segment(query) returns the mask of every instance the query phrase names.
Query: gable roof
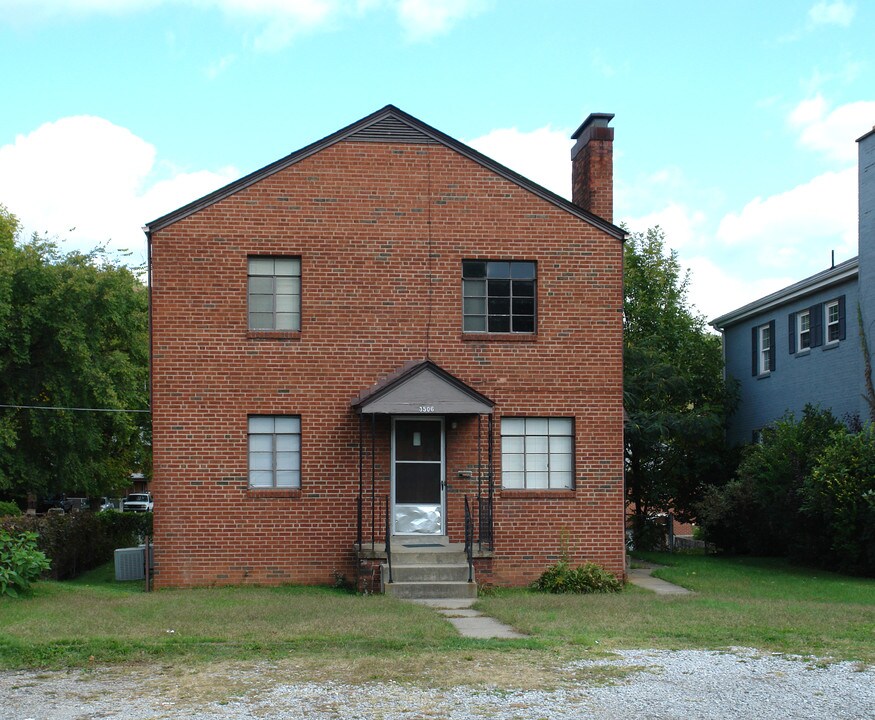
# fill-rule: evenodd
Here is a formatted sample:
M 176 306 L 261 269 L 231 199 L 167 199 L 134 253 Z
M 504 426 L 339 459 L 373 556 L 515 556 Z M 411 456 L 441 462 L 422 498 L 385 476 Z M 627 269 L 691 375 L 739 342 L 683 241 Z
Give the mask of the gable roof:
M 854 257 L 822 272 L 816 274 L 714 319 L 709 324 L 717 329 L 721 330 L 757 315 L 816 292 L 856 277 L 858 273 L 858 258 Z
M 620 240 L 624 240 L 627 234 L 623 229 L 584 209 L 423 122 L 392 105 L 387 106 L 324 138 L 294 152 L 219 189 L 148 223 L 144 228 L 147 234 L 160 230 L 213 204 L 340 141 L 347 140 L 358 142 L 386 142 L 440 144 L 452 149 L 489 170 L 598 228 Z
M 428 408 L 428 413 L 440 414 L 491 414 L 495 403 L 431 361 L 426 359 L 408 363 L 392 374 L 363 392 L 350 404 L 359 414 L 423 414 L 423 407 Z

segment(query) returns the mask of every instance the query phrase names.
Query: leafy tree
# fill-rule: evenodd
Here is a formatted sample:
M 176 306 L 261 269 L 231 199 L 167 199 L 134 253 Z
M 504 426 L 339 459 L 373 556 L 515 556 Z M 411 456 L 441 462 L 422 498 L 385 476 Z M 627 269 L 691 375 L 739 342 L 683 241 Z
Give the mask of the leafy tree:
M 133 273 L 99 249 L 89 253 L 61 252 L 55 242 L 36 236 L 22 242 L 16 217 L 0 205 L 0 405 L 124 410 L 148 408 L 148 333 L 146 289 Z M 149 422 L 147 414 L 64 410 L 55 411 L 0 407 L 0 492 L 7 496 L 40 495 L 76 491 L 91 495 L 108 494 L 127 485 L 130 472 L 148 469 Z
M 720 339 L 708 330 L 704 318 L 691 308 L 687 296 L 690 275 L 682 273 L 675 251 L 666 252 L 664 232 L 657 226 L 644 233 L 632 233 L 625 246 L 624 357 L 625 406 L 627 415 L 625 438 L 627 501 L 634 511 L 636 543 L 647 544 L 643 535 L 649 513 L 673 511 L 680 519 L 691 519 L 694 506 L 709 483 L 726 481 L 727 454 L 724 441 L 725 420 L 734 405 L 735 391 L 724 382 Z

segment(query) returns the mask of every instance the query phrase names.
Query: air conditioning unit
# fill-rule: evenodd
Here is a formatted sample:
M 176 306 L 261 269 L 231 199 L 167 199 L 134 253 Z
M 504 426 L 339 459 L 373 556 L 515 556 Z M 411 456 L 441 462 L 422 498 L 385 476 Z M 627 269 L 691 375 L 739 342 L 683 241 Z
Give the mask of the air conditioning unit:
M 116 549 L 114 553 L 115 569 L 115 581 L 145 580 L 144 560 L 145 546 L 138 546 L 140 547 Z

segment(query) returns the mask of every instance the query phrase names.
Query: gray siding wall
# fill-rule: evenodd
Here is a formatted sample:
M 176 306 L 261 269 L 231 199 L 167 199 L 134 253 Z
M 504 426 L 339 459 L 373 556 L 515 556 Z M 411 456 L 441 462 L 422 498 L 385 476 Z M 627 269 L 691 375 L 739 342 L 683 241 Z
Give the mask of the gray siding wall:
M 857 320 L 858 288 L 856 281 L 847 281 L 751 318 L 727 329 L 724 336 L 727 375 L 739 380 L 740 406 L 729 423 L 728 438 L 731 443 L 750 443 L 755 430 L 763 428 L 789 411 L 798 417 L 807 402 L 830 410 L 840 419 L 847 415 L 858 414 L 866 420 L 867 414 L 862 396 L 863 369 Z M 834 345 L 826 345 L 790 354 L 788 319 L 790 313 L 803 311 L 817 303 L 825 303 L 845 295 L 845 339 Z M 767 324 L 773 320 L 776 328 L 773 344 L 775 354 L 775 370 L 765 375 L 753 376 L 752 371 L 752 328 Z

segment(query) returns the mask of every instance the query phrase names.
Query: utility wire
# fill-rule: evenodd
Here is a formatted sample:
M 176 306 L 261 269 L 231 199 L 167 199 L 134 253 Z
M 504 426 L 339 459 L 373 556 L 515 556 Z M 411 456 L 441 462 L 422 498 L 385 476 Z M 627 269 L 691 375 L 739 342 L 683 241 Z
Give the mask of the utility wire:
M 16 405 L 8 404 L 0 404 L 0 408 L 41 410 L 60 411 L 97 412 L 140 413 L 151 413 L 151 409 L 127 409 L 105 408 L 88 408 L 70 407 L 48 406 Z

